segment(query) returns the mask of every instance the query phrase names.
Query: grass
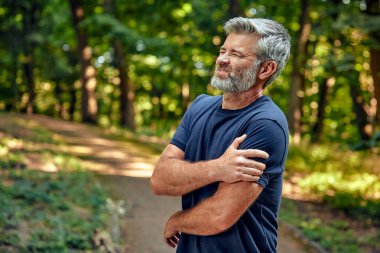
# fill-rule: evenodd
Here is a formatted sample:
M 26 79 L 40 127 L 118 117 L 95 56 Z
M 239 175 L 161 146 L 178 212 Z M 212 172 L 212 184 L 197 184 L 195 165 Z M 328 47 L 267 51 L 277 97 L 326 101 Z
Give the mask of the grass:
M 63 252 L 101 252 L 94 240 L 99 231 L 106 233 L 108 216 L 105 204 L 107 197 L 104 190 L 91 173 L 87 172 L 82 168 L 80 160 L 67 154 L 59 152 L 55 148 L 62 143 L 55 139 L 53 134 L 41 127 L 20 119 L 16 119 L 1 125 L 0 130 L 0 252 L 52 252 L 56 253 Z M 32 154 L 38 158 L 42 164 L 51 164 L 55 168 L 54 173 L 48 173 L 36 170 L 38 166 L 30 166 L 26 158 Z M 43 153 L 38 149 L 44 146 Z

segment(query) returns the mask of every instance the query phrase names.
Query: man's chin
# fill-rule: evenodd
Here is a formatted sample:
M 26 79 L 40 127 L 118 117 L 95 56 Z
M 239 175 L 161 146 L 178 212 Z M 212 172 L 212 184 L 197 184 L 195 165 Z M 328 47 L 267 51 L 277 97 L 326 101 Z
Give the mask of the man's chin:
M 215 73 L 214 77 L 221 81 L 223 81 L 229 78 L 229 74 L 226 72 L 222 72 L 224 73 Z
M 211 86 L 221 91 L 226 92 L 231 92 L 234 90 L 232 89 L 231 89 L 230 85 L 226 84 L 225 81 L 225 80 L 220 79 L 215 76 L 214 76 L 211 81 Z

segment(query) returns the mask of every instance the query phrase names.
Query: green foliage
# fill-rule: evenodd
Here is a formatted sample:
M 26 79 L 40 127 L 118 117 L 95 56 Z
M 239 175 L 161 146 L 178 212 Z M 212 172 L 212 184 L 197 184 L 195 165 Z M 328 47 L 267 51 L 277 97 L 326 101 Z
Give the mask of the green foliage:
M 298 176 L 297 185 L 303 190 L 304 194 L 312 195 L 322 200 L 326 203 L 355 217 L 360 217 L 374 220 L 374 222 L 379 222 L 380 212 L 380 202 L 379 198 L 380 190 L 380 178 L 377 172 L 376 155 L 371 155 L 364 152 L 354 152 L 347 150 L 341 150 L 336 146 L 328 145 L 305 145 L 301 147 L 291 147 L 288 155 L 286 177 L 290 179 L 294 176 Z
M 361 253 L 363 248 L 369 248 L 369 252 L 373 252 L 370 249 L 376 249 L 379 245 L 380 233 L 372 233 L 369 231 L 365 231 L 366 235 L 364 237 L 362 233 L 353 230 L 347 220 L 341 219 L 338 215 L 332 219 L 323 219 L 324 215 L 322 214 L 320 218 L 310 213 L 305 211 L 304 207 L 297 207 L 297 204 L 291 200 L 283 199 L 282 204 L 282 208 L 280 214 L 280 219 L 299 228 L 308 239 L 318 242 L 323 248 L 329 252 L 336 253 L 344 252 L 351 253 Z M 326 216 L 330 216 L 327 212 Z
M 158 0 L 128 1 L 113 0 L 83 3 L 85 18 L 80 25 L 87 34 L 97 78 L 96 94 L 99 107 L 99 124 L 104 127 L 119 125 L 120 118 L 120 105 L 119 74 L 115 66 L 118 59 L 114 47 L 116 41 L 122 43 L 128 76 L 135 92 L 134 102 L 136 127 L 143 132 L 157 132 L 161 136 L 174 130 L 190 102 L 201 93 L 217 94 L 208 84 L 213 73 L 215 59 L 225 36 L 222 26 L 229 17 L 228 11 L 232 6 L 224 1 L 166 1 Z M 361 143 L 355 123 L 356 116 L 352 109 L 352 99 L 349 95 L 350 86 L 360 84 L 360 91 L 365 105 L 369 105 L 373 94 L 369 81 L 370 74 L 370 48 L 376 48 L 373 35 L 379 30 L 378 17 L 366 14 L 364 1 L 352 1 L 348 3 L 337 1 L 312 1 L 310 11 L 312 25 L 307 58 L 305 91 L 300 93 L 303 98 L 302 118 L 304 138 L 313 140 L 313 126 L 320 120 L 317 116 L 321 87 L 326 78 L 335 77 L 335 84 L 330 87 L 325 112 L 322 140 L 335 142 L 358 143 L 359 148 L 372 147 L 373 143 Z M 33 1 L 29 3 L 6 1 L 0 12 L 2 45 L 11 45 L 9 50 L 2 50 L 0 81 L 0 110 L 25 110 L 28 93 L 25 74 L 21 68 L 26 59 L 25 47 L 32 43 L 35 49 L 33 53 L 35 72 L 36 112 L 59 116 L 58 108 L 63 109 L 62 117 L 79 119 L 80 83 L 75 83 L 79 78 L 79 67 L 76 55 L 76 38 L 67 1 L 52 0 L 48 1 Z M 285 1 L 280 6 L 277 2 L 260 0 L 253 2 L 239 2 L 244 17 L 268 17 L 283 23 L 295 40 L 300 28 L 299 19 L 301 11 L 301 1 Z M 267 92 L 284 111 L 288 112 L 288 94 L 291 86 L 292 64 L 288 64 L 281 75 Z M 31 20 L 28 12 L 35 4 L 36 25 L 24 36 L 24 20 Z
M 69 155 L 49 150 L 42 154 L 37 151 L 34 153 L 48 161 L 54 162 L 58 169 L 57 173 L 48 173 L 31 169 L 26 166 L 25 159 L 34 149 L 27 150 L 35 145 L 48 144 L 54 147 L 51 133 L 30 123 L 18 125 L 12 129 L 5 124 L 3 126 L 7 133 L 6 137 L 0 130 L 1 137 L 0 143 L 0 252 L 7 252 L 96 252 L 92 240 L 95 230 L 105 230 L 106 226 L 107 213 L 105 209 L 106 195 L 104 190 L 95 179 L 93 175 L 83 169 L 79 160 Z M 24 138 L 15 138 L 11 136 L 13 132 Z
M 63 252 L 69 249 L 87 250 L 92 249 L 91 238 L 96 228 L 105 228 L 105 209 L 104 211 L 105 195 L 103 189 L 97 184 L 89 173 L 81 172 L 62 172 L 56 175 L 52 175 L 35 171 L 24 170 L 11 172 L 6 176 L 1 176 L 1 181 L 8 180 L 12 180 L 12 186 L 6 186 L 1 184 L 0 200 L 3 204 L 1 205 L 0 228 L 6 236 L 0 240 L 3 242 L 0 245 L 10 245 L 24 247 L 31 252 Z M 25 239 L 20 244 L 20 240 L 15 236 L 21 230 Z M 31 231 L 22 231 L 22 226 L 29 226 Z
M 7 169 L 24 168 L 23 159 L 24 159 L 22 155 L 17 153 L 11 153 L 5 157 L 0 156 L 2 158 L 0 161 L 0 168 Z M 1 149 L 1 145 L 0 147 Z
M 355 217 L 358 217 L 362 219 L 368 219 L 371 220 L 372 218 L 377 225 L 379 223 L 380 211 L 380 201 L 377 199 L 368 199 L 364 197 L 360 194 L 353 194 L 345 192 L 338 192 L 333 196 L 324 196 L 324 201 L 329 204 L 333 207 L 338 209 L 343 210 L 347 213 Z
M 352 145 L 352 149 L 355 150 L 362 150 L 373 149 L 377 147 L 378 149 L 380 146 L 380 131 L 377 131 L 377 132 L 373 134 L 371 138 L 368 140 L 363 140 L 357 143 Z
M 351 230 L 347 229 L 347 225 L 343 222 L 332 222 L 331 224 L 323 225 L 321 219 L 315 218 L 308 221 L 302 221 L 301 226 L 306 236 L 307 236 L 313 240 L 321 242 L 321 246 L 333 252 L 345 252 L 350 253 L 361 252 L 356 242 Z

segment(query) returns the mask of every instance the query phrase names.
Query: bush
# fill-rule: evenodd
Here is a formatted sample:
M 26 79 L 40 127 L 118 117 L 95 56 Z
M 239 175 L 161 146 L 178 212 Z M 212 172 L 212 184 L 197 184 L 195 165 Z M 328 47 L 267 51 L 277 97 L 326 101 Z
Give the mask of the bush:
M 299 180 L 295 183 L 303 190 L 303 194 L 312 195 L 322 200 L 326 203 L 337 209 L 342 210 L 351 215 L 360 215 L 380 222 L 380 202 L 379 198 L 380 194 L 380 176 L 377 172 L 376 161 L 377 157 L 370 153 L 360 152 L 353 152 L 349 150 L 341 150 L 337 146 L 329 145 L 304 145 L 305 146 L 297 147 L 291 147 L 289 151 L 289 155 L 287 163 L 286 178 L 290 179 L 291 177 L 296 175 Z

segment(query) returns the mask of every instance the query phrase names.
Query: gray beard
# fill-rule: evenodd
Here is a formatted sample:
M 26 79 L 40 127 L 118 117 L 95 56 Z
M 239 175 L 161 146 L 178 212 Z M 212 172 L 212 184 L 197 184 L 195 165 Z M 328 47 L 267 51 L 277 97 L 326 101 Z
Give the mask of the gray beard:
M 231 92 L 235 93 L 242 92 L 249 90 L 253 86 L 255 85 L 256 81 L 256 74 L 258 69 L 260 65 L 260 61 L 256 61 L 250 68 L 246 69 L 238 69 L 235 74 L 229 73 L 227 79 L 222 79 L 218 78 L 216 72 L 218 67 L 216 67 L 214 75 L 211 80 L 211 85 L 215 88 L 221 90 L 225 92 Z

